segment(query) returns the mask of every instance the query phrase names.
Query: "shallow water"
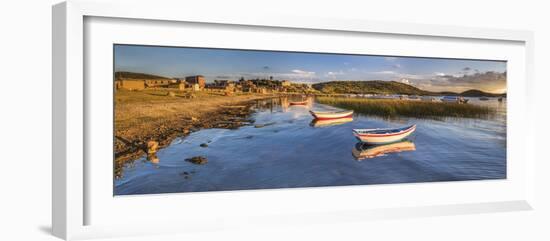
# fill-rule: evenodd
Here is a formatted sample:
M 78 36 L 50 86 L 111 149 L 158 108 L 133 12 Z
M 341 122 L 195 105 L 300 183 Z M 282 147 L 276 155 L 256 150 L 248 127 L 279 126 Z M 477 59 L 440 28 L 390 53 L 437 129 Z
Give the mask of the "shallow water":
M 331 186 L 468 180 L 497 179 L 506 178 L 506 102 L 498 102 L 496 97 L 484 102 L 472 97 L 469 103 L 492 106 L 498 110 L 497 114 L 489 119 L 474 119 L 452 118 L 441 120 L 406 118 L 392 120 L 355 114 L 352 121 L 319 127 L 319 123 L 313 125 L 309 110 L 337 110 L 336 108 L 316 103 L 305 106 L 289 106 L 286 98 L 257 101 L 253 117 L 255 124 L 234 130 L 220 129 L 206 129 L 195 132 L 186 137 L 174 140 L 171 145 L 157 152 L 158 163 L 153 163 L 145 157 L 123 167 L 123 178 L 115 180 L 115 195 L 185 192 Z M 405 144 L 415 150 L 398 147 L 386 148 L 387 153 L 377 153 L 374 157 L 357 159 L 352 150 L 362 152 L 368 149 L 358 145 L 350 130 L 358 128 L 400 127 L 415 122 L 418 128 Z M 209 162 L 203 165 L 197 165 L 184 160 L 195 156 L 206 156 Z M 201 143 L 207 143 L 209 147 L 201 147 Z

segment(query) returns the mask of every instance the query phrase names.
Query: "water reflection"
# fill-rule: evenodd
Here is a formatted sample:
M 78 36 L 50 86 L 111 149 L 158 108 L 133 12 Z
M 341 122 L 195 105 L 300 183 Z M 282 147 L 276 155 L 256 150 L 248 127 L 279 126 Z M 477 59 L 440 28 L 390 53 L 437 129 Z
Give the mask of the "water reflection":
M 283 98 L 288 98 L 288 101 L 289 107 L 298 108 L 308 108 L 308 109 L 313 107 L 314 99 L 312 96 L 288 96 L 290 97 L 285 97 Z
M 325 120 L 315 119 L 314 118 L 310 124 L 310 126 L 315 127 L 326 127 L 331 126 L 340 125 L 354 121 L 352 117 L 349 118 L 330 119 Z
M 279 98 L 279 99 L 282 111 L 285 112 L 287 112 L 289 108 L 289 102 L 287 97 L 283 97 Z
M 146 161 L 149 161 L 154 164 L 158 164 L 160 161 L 157 155 L 155 154 L 157 153 L 150 153 L 152 154 L 148 154 L 146 159 L 148 160 Z
M 246 117 L 251 123 L 236 129 L 211 128 L 194 131 L 188 136 L 175 140 L 171 145 L 158 151 L 155 156 L 143 157 L 134 163 L 128 163 L 114 171 L 120 176 L 124 168 L 124 177 L 115 180 L 115 195 L 181 192 L 191 192 L 280 188 L 355 185 L 465 180 L 502 179 L 506 177 L 506 99 L 499 103 L 497 99 L 487 101 L 471 100 L 472 104 L 484 105 L 498 108 L 497 116 L 487 119 L 445 118 L 441 120 L 402 117 L 398 118 L 385 118 L 357 113 L 351 118 L 344 121 L 313 121 L 309 110 L 329 112 L 342 110 L 335 107 L 316 103 L 312 98 L 308 98 L 308 106 L 290 106 L 289 102 L 307 98 L 297 95 L 256 101 L 251 116 Z M 389 128 L 402 126 L 406 123 L 417 123 L 420 127 L 415 132 L 414 141 L 408 140 L 385 145 L 371 146 L 358 144 L 350 130 L 360 128 Z M 183 160 L 197 156 L 208 157 L 208 164 L 198 165 Z M 377 158 L 359 162 L 368 158 Z M 200 145 L 208 142 L 207 146 Z
M 281 112 L 288 112 L 294 109 L 309 109 L 313 107 L 314 102 L 314 98 L 311 96 L 282 96 L 273 98 L 257 100 L 256 101 L 254 106 L 256 110 L 261 111 L 269 110 L 270 113 Z
M 360 160 L 378 157 L 381 156 L 392 153 L 396 153 L 408 151 L 415 151 L 416 147 L 414 143 L 410 140 L 405 139 L 405 140 L 398 142 L 388 144 L 380 145 L 369 145 L 362 143 L 356 143 L 352 150 L 352 154 L 356 160 Z

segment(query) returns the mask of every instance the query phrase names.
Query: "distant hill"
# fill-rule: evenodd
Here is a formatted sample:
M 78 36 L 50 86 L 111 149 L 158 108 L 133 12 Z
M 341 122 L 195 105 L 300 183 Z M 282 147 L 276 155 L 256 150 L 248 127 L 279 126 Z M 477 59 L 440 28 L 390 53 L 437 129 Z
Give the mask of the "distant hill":
M 171 79 L 163 76 L 162 76 L 147 74 L 143 73 L 127 72 L 122 71 L 118 72 L 115 72 L 115 79 L 125 78 L 126 79 Z
M 459 94 L 462 96 L 469 97 L 499 97 L 506 96 L 506 94 L 498 94 L 488 93 L 480 90 L 472 89 L 470 90 L 465 91 Z
M 312 85 L 313 88 L 323 93 L 332 94 L 392 94 L 415 95 L 443 95 L 456 96 L 458 95 L 468 97 L 497 97 L 506 96 L 506 94 L 497 94 L 489 93 L 479 90 L 474 89 L 465 91 L 461 93 L 449 92 L 450 91 L 440 92 L 434 92 L 423 90 L 413 86 L 395 81 L 389 81 L 374 80 L 370 81 L 334 81 L 318 83 Z
M 406 84 L 394 81 L 389 81 L 374 80 L 370 81 L 333 81 L 314 84 L 311 86 L 315 89 L 324 93 L 337 94 L 346 94 L 344 93 L 353 94 L 394 94 L 417 95 L 425 95 L 434 94 L 431 92 L 422 90 L 413 86 Z

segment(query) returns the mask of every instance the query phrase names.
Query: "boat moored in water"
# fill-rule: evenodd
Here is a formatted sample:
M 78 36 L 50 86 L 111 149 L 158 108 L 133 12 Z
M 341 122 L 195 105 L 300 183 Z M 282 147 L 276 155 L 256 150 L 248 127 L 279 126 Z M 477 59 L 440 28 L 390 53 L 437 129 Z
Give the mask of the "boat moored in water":
M 400 128 L 388 128 L 366 129 L 353 129 L 353 133 L 356 138 L 363 143 L 368 144 L 375 145 L 386 144 L 400 141 L 404 139 L 413 133 L 416 129 L 416 125 L 415 124 Z
M 311 115 L 316 119 L 321 120 L 329 120 L 333 119 L 350 118 L 353 116 L 354 111 L 352 110 L 346 110 L 344 111 L 330 112 L 314 111 L 310 111 Z

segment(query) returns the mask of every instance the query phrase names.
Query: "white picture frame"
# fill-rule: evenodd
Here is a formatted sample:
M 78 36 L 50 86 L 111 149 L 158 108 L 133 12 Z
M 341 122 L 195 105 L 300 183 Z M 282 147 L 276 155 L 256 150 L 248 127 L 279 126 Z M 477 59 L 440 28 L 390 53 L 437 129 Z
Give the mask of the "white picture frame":
M 403 23 L 369 22 L 345 19 L 305 18 L 289 16 L 263 15 L 257 18 L 252 15 L 242 16 L 228 14 L 212 16 L 189 10 L 182 15 L 180 9 L 185 8 L 185 3 L 131 2 L 103 2 L 72 0 L 53 6 L 53 166 L 52 223 L 54 235 L 64 239 L 75 239 L 127 235 L 198 231 L 208 224 L 208 229 L 227 228 L 242 225 L 268 225 L 296 222 L 328 222 L 327 216 L 332 223 L 347 220 L 363 220 L 521 210 L 531 210 L 533 204 L 535 159 L 534 154 L 534 134 L 530 108 L 532 88 L 533 35 L 530 31 L 503 30 Z M 126 21 L 149 21 L 156 22 L 150 28 L 167 23 L 196 24 L 209 24 L 227 29 L 235 28 L 276 29 L 280 32 L 298 30 L 305 32 L 314 31 L 318 34 L 331 33 L 362 33 L 421 38 L 479 42 L 488 44 L 495 43 L 515 45 L 509 56 L 515 56 L 518 70 L 508 85 L 512 107 L 509 112 L 509 142 L 517 143 L 507 156 L 513 160 L 510 171 L 520 177 L 507 182 L 481 182 L 435 183 L 418 186 L 413 184 L 383 185 L 374 185 L 368 188 L 323 188 L 233 192 L 193 195 L 157 195 L 117 198 L 111 197 L 118 206 L 107 207 L 105 194 L 101 202 L 94 194 L 91 182 L 95 177 L 85 173 L 97 165 L 88 163 L 90 144 L 86 142 L 90 113 L 95 113 L 87 98 L 87 89 L 96 88 L 86 83 L 86 68 L 90 67 L 86 54 L 86 19 L 111 18 Z M 445 200 L 433 201 L 407 200 L 400 202 L 379 203 L 368 209 L 363 208 L 360 201 L 350 201 L 345 208 L 337 209 L 321 201 L 313 204 L 315 200 L 323 200 L 328 196 L 353 197 L 357 192 L 374 193 L 389 192 L 388 197 L 399 195 L 414 195 L 420 192 L 429 193 L 426 197 L 450 187 L 460 193 L 472 193 L 472 189 L 479 193 L 493 189 L 512 190 L 506 193 L 495 193 L 494 198 L 475 197 L 455 198 L 451 195 Z M 215 204 L 217 199 L 234 204 L 234 210 L 228 211 L 213 209 L 212 214 L 203 215 L 203 219 L 198 219 L 198 214 L 188 213 L 196 225 L 182 219 L 172 210 L 183 202 L 191 206 L 198 203 Z M 112 222 L 107 222 L 105 217 L 117 207 L 122 214 L 130 212 L 131 208 L 144 205 L 167 207 L 162 209 L 152 209 L 144 214 L 151 222 L 146 230 L 131 224 L 127 218 L 112 214 Z M 268 208 L 251 205 L 238 205 L 244 200 L 268 203 L 282 196 L 301 201 L 290 203 L 282 202 L 280 206 Z M 98 222 L 90 222 L 89 216 L 102 216 Z M 527 127 L 522 135 L 516 131 L 521 126 Z M 103 203 L 90 208 L 90 202 Z M 158 40 L 150 39 L 150 44 Z

